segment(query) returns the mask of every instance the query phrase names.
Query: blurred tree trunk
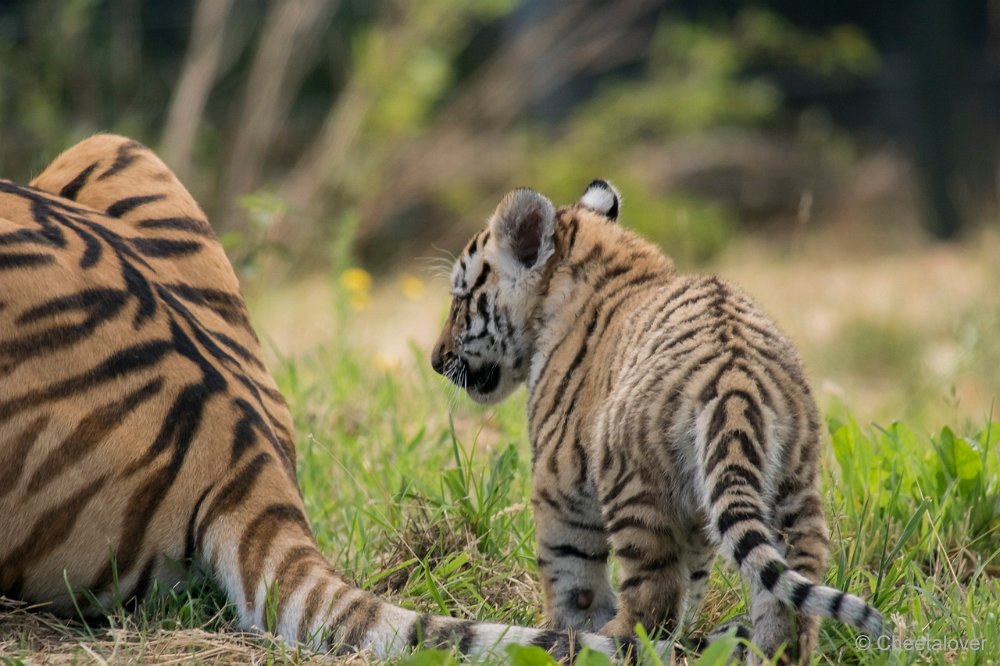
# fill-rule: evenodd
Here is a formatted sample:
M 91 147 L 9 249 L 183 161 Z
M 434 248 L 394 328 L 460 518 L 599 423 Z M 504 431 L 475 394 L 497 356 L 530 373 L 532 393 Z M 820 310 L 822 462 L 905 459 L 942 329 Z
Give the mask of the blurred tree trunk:
M 340 2 L 333 0 L 275 0 L 270 6 L 246 84 L 235 126 L 235 135 L 232 141 L 233 148 L 224 171 L 225 177 L 218 201 L 222 212 L 217 218 L 219 229 L 232 229 L 240 215 L 234 199 L 252 190 L 258 183 L 268 151 L 280 126 L 285 120 L 303 79 L 315 61 L 315 53 Z
M 183 182 L 189 174 L 197 132 L 203 116 L 208 97 L 218 77 L 220 61 L 223 47 L 226 21 L 232 5 L 232 0 L 199 0 L 195 10 L 189 44 L 182 72 L 174 94 L 161 140 L 163 158 Z
M 948 0 L 917 0 L 914 21 L 916 143 L 917 168 L 925 203 L 925 225 L 934 236 L 942 240 L 958 237 L 965 223 L 958 197 L 962 183 L 960 170 L 966 160 L 962 160 L 963 121 L 960 109 L 965 73 L 962 61 L 957 28 L 961 4 Z

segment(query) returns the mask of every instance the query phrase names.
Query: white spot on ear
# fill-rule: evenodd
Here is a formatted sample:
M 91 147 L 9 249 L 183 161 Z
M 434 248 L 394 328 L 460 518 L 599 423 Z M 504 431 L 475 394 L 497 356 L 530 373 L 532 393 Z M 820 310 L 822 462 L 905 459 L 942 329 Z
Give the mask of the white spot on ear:
M 617 191 L 609 182 L 602 180 L 594 180 L 587 188 L 580 200 L 581 205 L 613 220 L 618 218 L 620 196 Z

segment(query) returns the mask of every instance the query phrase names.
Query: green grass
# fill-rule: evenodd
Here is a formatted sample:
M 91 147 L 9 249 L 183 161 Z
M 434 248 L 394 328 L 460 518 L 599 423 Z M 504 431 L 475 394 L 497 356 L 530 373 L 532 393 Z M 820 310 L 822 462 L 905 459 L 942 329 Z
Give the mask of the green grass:
M 414 363 L 394 372 L 375 371 L 372 359 L 342 343 L 311 356 L 279 361 L 273 369 L 293 411 L 299 437 L 298 464 L 301 487 L 320 546 L 337 568 L 361 585 L 406 606 L 427 612 L 519 624 L 540 623 L 541 596 L 535 581 L 533 528 L 529 503 L 530 471 L 523 391 L 496 409 L 479 409 L 432 373 L 421 349 L 413 349 Z M 841 408 L 831 410 L 823 483 L 833 539 L 829 584 L 872 600 L 895 627 L 900 639 L 982 640 L 986 647 L 978 651 L 916 649 L 885 652 L 859 649 L 855 632 L 825 621 L 815 664 L 988 663 L 1000 652 L 1000 451 L 1000 423 L 957 433 L 946 427 L 929 437 L 900 424 L 859 425 Z M 234 616 L 217 590 L 203 584 L 149 601 L 133 615 L 116 608 L 104 626 L 59 622 L 15 609 L 0 615 L 0 651 L 10 663 L 62 655 L 74 660 L 145 661 L 256 661 L 295 663 L 326 659 L 270 639 L 234 633 Z M 736 573 L 717 567 L 700 623 L 705 629 L 746 610 L 747 596 Z M 451 663 L 451 654 L 425 650 L 402 661 L 414 665 Z M 537 651 L 523 650 L 508 655 L 513 663 L 528 665 L 548 663 Z M 591 666 L 604 661 L 590 654 L 579 662 Z M 725 663 L 711 652 L 700 663 Z
M 341 569 L 354 573 L 359 583 L 421 610 L 515 623 L 538 623 L 541 598 L 534 584 L 533 541 L 528 494 L 530 475 L 522 393 L 497 409 L 478 409 L 432 375 L 419 349 L 414 371 L 376 376 L 366 369 L 366 359 L 348 353 L 286 364 L 278 371 L 280 384 L 289 396 L 300 433 L 311 433 L 299 448 L 303 488 L 320 541 Z M 932 436 L 920 435 L 901 423 L 860 426 L 845 413 L 830 418 L 823 482 L 833 540 L 829 583 L 872 600 L 893 624 L 900 639 L 981 639 L 987 647 L 979 651 L 876 651 L 859 649 L 854 632 L 831 622 L 824 622 L 817 663 L 981 663 L 1000 651 L 1000 587 L 1000 424 L 958 434 L 946 427 Z M 736 574 L 718 569 L 703 615 L 705 628 L 745 610 L 746 595 Z

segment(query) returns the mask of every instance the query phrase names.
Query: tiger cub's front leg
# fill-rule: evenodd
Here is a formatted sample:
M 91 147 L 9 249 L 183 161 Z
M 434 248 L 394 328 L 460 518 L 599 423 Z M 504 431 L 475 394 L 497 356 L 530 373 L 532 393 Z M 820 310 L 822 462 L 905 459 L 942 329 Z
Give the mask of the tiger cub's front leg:
M 545 617 L 552 628 L 597 631 L 616 614 L 616 601 L 608 576 L 608 545 L 598 506 L 592 492 L 592 486 L 563 488 L 558 480 L 537 471 L 533 476 L 533 507 L 536 526 L 538 553 L 537 563 L 545 599 Z

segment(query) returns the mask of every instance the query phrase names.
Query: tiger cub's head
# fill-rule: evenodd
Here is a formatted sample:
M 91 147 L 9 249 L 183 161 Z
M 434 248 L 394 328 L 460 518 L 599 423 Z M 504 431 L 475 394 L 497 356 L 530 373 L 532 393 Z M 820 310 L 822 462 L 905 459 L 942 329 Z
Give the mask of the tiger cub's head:
M 620 195 L 607 181 L 594 180 L 576 204 L 557 211 L 550 200 L 527 187 L 514 190 L 503 197 L 485 228 L 473 237 L 457 260 L 451 274 L 452 303 L 447 320 L 431 355 L 433 369 L 467 391 L 472 399 L 483 404 L 492 404 L 502 400 L 527 378 L 535 346 L 535 329 L 533 318 L 551 272 L 561 253 L 563 220 L 573 218 L 572 213 L 586 213 L 612 222 L 618 218 Z

